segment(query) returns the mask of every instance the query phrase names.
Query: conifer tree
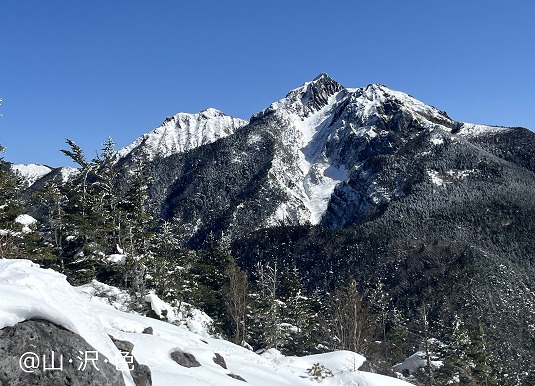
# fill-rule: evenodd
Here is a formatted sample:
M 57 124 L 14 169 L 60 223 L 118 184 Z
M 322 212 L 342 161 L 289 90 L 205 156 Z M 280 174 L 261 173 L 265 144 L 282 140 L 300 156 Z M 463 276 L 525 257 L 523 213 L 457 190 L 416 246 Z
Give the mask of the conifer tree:
M 66 234 L 65 208 L 67 204 L 68 199 L 59 181 L 55 178 L 47 182 L 34 196 L 32 200 L 35 204 L 44 208 L 44 215 L 47 228 L 43 230 L 46 241 L 50 245 L 57 260 L 58 265 L 61 272 L 65 271 L 64 256 L 64 249 Z
M 315 346 L 319 343 L 317 334 L 314 332 L 318 331 L 317 319 L 314 311 L 313 300 L 307 294 L 302 282 L 300 274 L 295 266 L 283 272 L 281 279 L 280 292 L 281 302 L 285 305 L 282 311 L 281 319 L 284 325 L 289 327 L 284 332 L 284 340 L 282 350 L 285 353 L 297 355 L 303 355 L 315 351 Z
M 5 150 L 0 144 L 0 258 L 16 257 L 18 254 L 16 230 L 15 218 L 21 213 L 21 208 L 19 203 L 17 202 L 16 197 L 18 186 L 16 178 L 10 170 L 10 164 L 4 160 L 2 155 Z
M 24 213 L 24 206 L 21 201 L 20 196 L 20 188 L 22 184 L 21 180 L 11 171 L 10 163 L 5 161 L 2 156 L 0 158 L 0 258 L 28 258 L 47 265 L 50 261 L 51 255 L 49 248 L 45 245 L 41 234 L 36 231 L 36 225 L 24 226 L 17 221 L 17 218 Z M 4 152 L 4 147 L 0 145 L 0 155 Z
M 227 333 L 231 331 L 230 322 L 227 314 L 223 290 L 228 283 L 228 279 L 225 273 L 230 263 L 232 258 L 229 252 L 223 249 L 216 244 L 210 244 L 208 248 L 197 252 L 197 257 L 191 269 L 191 279 L 194 283 L 194 287 L 192 295 L 192 301 L 215 320 L 214 327 L 222 332 L 226 331 Z
M 195 252 L 184 249 L 181 244 L 177 234 L 177 225 L 169 222 L 163 222 L 157 231 L 153 233 L 149 242 L 149 252 L 142 261 L 147 267 L 147 273 L 150 278 L 148 285 L 154 290 L 156 294 L 169 303 L 174 304 L 180 309 L 182 302 L 191 299 L 193 291 L 194 285 L 191 271 L 196 259 Z

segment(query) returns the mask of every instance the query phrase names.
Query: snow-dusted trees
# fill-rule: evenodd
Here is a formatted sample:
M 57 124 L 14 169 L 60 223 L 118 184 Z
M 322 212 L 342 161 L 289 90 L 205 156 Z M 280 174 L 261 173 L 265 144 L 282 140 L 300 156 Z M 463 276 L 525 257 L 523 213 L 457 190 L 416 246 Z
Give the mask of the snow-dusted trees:
M 68 199 L 62 186 L 60 181 L 55 178 L 49 181 L 34 195 L 33 200 L 38 205 L 43 208 L 46 227 L 43 231 L 46 241 L 51 247 L 58 261 L 58 264 L 62 273 L 65 269 L 64 260 L 64 241 L 66 229 L 65 213 L 65 209 Z
M 0 144 L 0 258 L 28 258 L 43 261 L 47 260 L 51 257 L 46 245 L 43 245 L 41 235 L 34 232 L 35 228 L 35 220 L 24 213 L 25 208 L 20 196 L 20 189 L 22 184 L 17 175 L 14 174 L 10 168 L 10 163 L 6 162 L 1 155 L 5 149 Z
M 261 328 L 263 336 L 261 340 L 266 348 L 278 348 L 282 342 L 281 319 L 281 309 L 284 305 L 278 297 L 279 293 L 279 288 L 281 277 L 281 271 L 276 261 L 272 264 L 264 264 L 258 263 L 256 269 L 258 291 L 257 308 L 257 312 L 255 316 L 255 321 Z
M 5 151 L 4 147 L 0 145 L 0 258 L 15 257 L 17 254 L 17 239 L 14 232 L 15 218 L 21 213 L 20 209 L 20 205 L 16 199 L 16 194 L 18 189 L 16 179 L 9 169 L 9 163 L 5 162 L 1 154 Z
M 233 338 L 235 343 L 239 344 L 246 341 L 247 337 L 247 328 L 246 324 L 247 318 L 247 312 L 250 301 L 250 287 L 246 272 L 240 269 L 233 258 L 232 258 L 226 270 L 226 274 L 228 278 L 228 282 L 225 293 L 227 311 L 233 325 Z
M 360 353 L 365 353 L 367 348 L 367 338 L 372 335 L 369 330 L 372 324 L 370 314 L 363 295 L 359 293 L 356 282 L 352 277 L 347 283 L 330 295 L 328 302 L 328 313 L 326 321 L 333 339 L 336 347 L 349 350 Z
M 147 181 L 142 175 L 141 167 L 133 169 L 120 181 L 118 176 L 113 139 L 109 138 L 104 142 L 103 147 L 96 157 L 90 161 L 87 160 L 82 149 L 71 140 L 67 140 L 70 149 L 61 151 L 79 165 L 77 176 L 68 182 L 68 201 L 66 207 L 66 216 L 71 232 L 69 236 L 70 244 L 76 246 L 72 260 L 74 274 L 87 273 L 81 280 L 86 280 L 96 275 L 98 269 L 104 275 L 119 273 L 125 286 L 131 287 L 138 292 L 144 287 L 146 272 L 139 259 L 147 252 L 148 241 L 154 228 L 152 217 L 147 210 Z M 103 271 L 97 266 L 102 266 L 104 256 L 115 253 L 124 254 L 124 265 L 116 272 Z

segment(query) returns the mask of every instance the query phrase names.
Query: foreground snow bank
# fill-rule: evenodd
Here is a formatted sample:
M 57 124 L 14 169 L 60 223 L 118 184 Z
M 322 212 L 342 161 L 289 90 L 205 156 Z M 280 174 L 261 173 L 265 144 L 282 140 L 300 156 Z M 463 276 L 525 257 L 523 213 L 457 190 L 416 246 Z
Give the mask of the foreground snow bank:
M 90 290 L 87 286 L 75 288 L 69 285 L 64 276 L 51 270 L 44 270 L 27 260 L 0 260 L 0 329 L 31 318 L 39 318 L 49 320 L 78 334 L 97 350 L 109 357 L 117 357 L 118 351 L 107 334 L 134 344 L 132 353 L 139 363 L 147 365 L 151 371 L 153 386 L 179 385 L 202 386 L 206 385 L 231 386 L 243 386 L 244 382 L 234 377 L 245 379 L 249 385 L 268 386 L 297 385 L 313 385 L 319 383 L 326 385 L 406 386 L 410 384 L 396 379 L 356 370 L 364 360 L 363 356 L 347 351 L 343 351 L 303 357 L 286 357 L 275 350 L 270 350 L 260 355 L 226 341 L 196 334 L 190 331 L 185 325 L 179 326 L 138 315 L 123 312 L 97 296 L 97 292 Z M 171 353 L 179 351 L 193 355 L 199 363 L 200 367 L 184 368 L 171 358 Z M 318 380 L 311 376 L 309 370 L 315 366 L 330 370 L 325 378 Z M 124 372 L 126 385 L 134 384 L 128 374 Z M 104 292 L 114 291 L 110 286 L 98 288 Z M 215 361 L 219 356 L 223 358 L 225 367 Z M 149 326 L 153 334 L 146 333 Z
M 67 281 L 65 276 L 49 269 L 42 269 L 37 265 L 27 260 L 0 260 L 0 329 L 8 326 L 12 326 L 22 321 L 32 319 L 42 319 L 50 321 L 81 336 L 95 349 L 108 358 L 121 358 L 121 354 L 109 337 L 87 299 L 83 298 Z M 126 385 L 134 385 L 129 373 L 124 372 L 125 381 Z

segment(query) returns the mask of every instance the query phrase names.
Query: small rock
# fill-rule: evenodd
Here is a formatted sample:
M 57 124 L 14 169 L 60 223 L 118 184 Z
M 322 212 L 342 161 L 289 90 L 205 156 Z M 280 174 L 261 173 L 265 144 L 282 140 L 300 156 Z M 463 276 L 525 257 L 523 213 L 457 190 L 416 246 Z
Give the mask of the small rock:
M 144 334 L 149 334 L 153 335 L 153 330 L 152 326 L 150 326 L 146 328 L 141 332 Z
M 226 375 L 230 376 L 229 377 L 245 382 L 248 382 L 245 379 L 240 376 L 235 374 L 230 373 Z
M 175 351 L 171 353 L 171 357 L 175 362 L 184 367 L 188 368 L 201 366 L 202 365 L 198 362 L 193 354 L 183 352 L 179 351 Z
M 215 353 L 215 357 L 213 359 L 214 363 L 215 363 L 221 366 L 222 368 L 227 369 L 227 366 L 225 360 L 219 353 Z

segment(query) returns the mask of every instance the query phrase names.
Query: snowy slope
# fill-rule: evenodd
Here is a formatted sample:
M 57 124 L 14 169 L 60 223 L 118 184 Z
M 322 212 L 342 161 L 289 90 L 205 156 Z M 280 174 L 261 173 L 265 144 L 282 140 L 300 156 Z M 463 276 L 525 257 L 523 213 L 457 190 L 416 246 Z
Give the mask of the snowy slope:
M 17 165 L 12 165 L 12 169 L 23 178 L 23 179 L 29 187 L 38 180 L 44 176 L 52 171 L 52 168 L 44 165 L 34 164 L 15 164 Z
M 157 157 L 163 158 L 177 153 L 181 153 L 212 142 L 220 138 L 225 137 L 231 134 L 240 127 L 245 125 L 247 121 L 229 116 L 213 108 L 209 108 L 196 114 L 180 113 L 166 119 L 161 126 L 150 132 L 143 135 L 137 139 L 131 144 L 119 150 L 118 155 L 121 159 L 131 153 L 141 156 L 147 160 L 151 160 Z
M 184 327 L 149 318 L 120 311 L 88 291 L 86 287 L 74 288 L 69 285 L 62 274 L 49 270 L 45 270 L 26 260 L 0 260 L 0 329 L 30 318 L 40 318 L 52 321 L 80 335 L 97 350 L 110 358 L 120 355 L 107 334 L 134 344 L 133 354 L 139 363 L 148 365 L 151 370 L 153 386 L 189 385 L 194 386 L 215 385 L 224 386 L 243 385 L 242 381 L 229 377 L 231 373 L 243 378 L 251 385 L 267 386 L 288 385 L 314 385 L 318 382 L 310 377 L 307 371 L 317 362 L 331 370 L 333 375 L 322 380 L 321 385 L 403 386 L 409 384 L 396 379 L 354 370 L 365 360 L 362 356 L 348 351 L 342 351 L 305 357 L 284 357 L 274 349 L 260 355 L 223 340 L 195 334 Z M 193 368 L 185 368 L 174 362 L 169 355 L 176 349 L 194 355 L 202 366 Z M 216 353 L 223 357 L 228 368 L 224 369 L 213 361 Z M 151 325 L 154 334 L 142 334 L 143 330 Z M 133 385 L 130 376 L 123 372 L 127 385 Z

